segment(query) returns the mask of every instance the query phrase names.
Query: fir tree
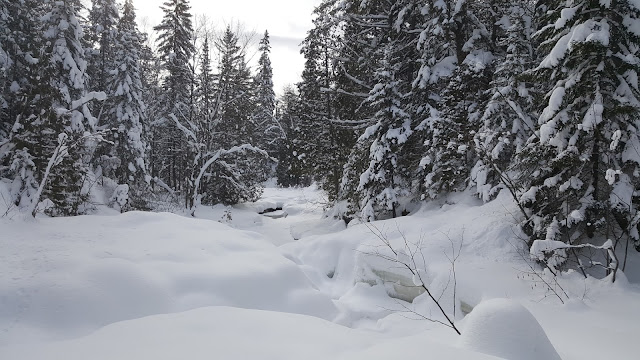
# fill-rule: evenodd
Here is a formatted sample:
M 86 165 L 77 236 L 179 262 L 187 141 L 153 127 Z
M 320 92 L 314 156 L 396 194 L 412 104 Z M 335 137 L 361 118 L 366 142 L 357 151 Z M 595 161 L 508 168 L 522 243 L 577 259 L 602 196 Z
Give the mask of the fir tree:
M 277 151 L 283 137 L 283 130 L 275 117 L 275 93 L 273 87 L 273 71 L 269 56 L 271 49 L 268 32 L 266 31 L 259 44 L 260 57 L 258 61 L 258 72 L 254 78 L 255 104 L 255 112 L 253 116 L 253 120 L 256 126 L 256 132 L 255 137 L 257 145 L 268 152 L 272 157 L 278 157 Z
M 340 42 L 338 26 L 335 15 L 340 8 L 339 4 L 334 0 L 327 0 L 320 4 L 314 11 L 317 16 L 314 20 L 314 28 L 309 31 L 302 45 L 301 53 L 306 57 L 305 65 L 302 75 L 302 80 L 298 85 L 301 100 L 302 128 L 306 136 L 300 156 L 305 156 L 307 168 L 306 172 L 314 178 L 332 201 L 336 200 L 339 192 L 343 169 L 354 141 L 354 133 L 352 129 L 341 126 L 342 119 L 336 101 L 337 90 L 336 85 L 336 60 L 337 52 Z
M 263 151 L 259 150 L 254 146 L 255 124 L 252 117 L 254 106 L 252 96 L 253 91 L 251 74 L 246 62 L 244 50 L 239 43 L 238 34 L 233 31 L 231 27 L 227 27 L 216 45 L 220 58 L 215 87 L 216 95 L 216 110 L 213 129 L 212 142 L 216 148 L 212 148 L 209 157 L 220 152 L 225 152 L 223 156 L 208 167 L 206 185 L 203 189 L 202 203 L 216 203 L 233 204 L 243 201 L 256 201 L 262 193 L 261 183 L 266 180 L 267 156 Z
M 640 10 L 634 1 L 621 0 L 576 2 L 554 1 L 540 2 L 537 21 L 542 25 L 535 37 L 540 44 L 539 51 L 543 58 L 535 70 L 537 83 L 545 85 L 546 98 L 538 121 L 537 131 L 520 155 L 520 159 L 528 169 L 528 189 L 519 199 L 528 212 L 525 228 L 531 236 L 531 241 L 539 239 L 557 240 L 569 243 L 598 242 L 608 238 L 625 239 L 638 243 L 636 190 L 638 185 L 640 159 L 637 155 L 640 104 L 637 77 L 639 60 L 636 52 L 640 39 L 636 29 L 640 22 Z
M 3 138 L 0 142 L 0 178 L 5 178 L 11 180 L 11 200 L 22 208 L 27 208 L 31 206 L 33 197 L 38 186 L 38 178 L 32 153 L 38 146 L 37 139 L 27 136 L 23 137 L 35 143 L 28 147 L 19 146 L 21 142 L 17 135 L 23 135 L 30 126 L 29 122 L 25 121 L 35 110 L 32 105 L 33 95 L 38 84 L 38 60 L 40 48 L 43 44 L 40 18 L 46 10 L 42 3 L 34 0 L 21 0 L 3 3 L 2 25 L 0 29 L 0 42 L 5 53 L 4 62 L 2 96 L 3 103 L 0 107 L 0 133 Z
M 126 0 L 118 26 L 118 37 L 115 46 L 114 62 L 115 68 L 108 77 L 109 88 L 113 89 L 113 94 L 109 104 L 114 107 L 109 113 L 110 127 L 116 130 L 115 143 L 113 154 L 118 160 L 119 165 L 115 170 L 115 175 L 119 184 L 128 184 L 130 205 L 136 208 L 145 208 L 143 197 L 143 192 L 149 179 L 148 178 L 145 153 L 146 147 L 144 136 L 143 121 L 145 117 L 145 106 L 143 100 L 143 89 L 141 77 L 140 60 L 141 36 L 137 28 L 134 9 L 131 0 Z
M 253 143 L 253 139 L 255 127 L 251 115 L 253 111 L 251 74 L 246 62 L 244 50 L 240 46 L 237 35 L 229 25 L 225 30 L 221 38 L 216 45 L 220 55 L 219 69 L 216 86 L 219 99 L 220 119 L 216 131 L 219 135 L 221 147 L 227 148 L 246 143 Z
M 22 206 L 35 207 L 40 194 L 36 194 L 35 188 L 42 181 L 45 171 L 51 170 L 42 196 L 50 201 L 51 206 L 47 211 L 53 215 L 68 215 L 77 214 L 87 197 L 83 187 L 87 171 L 85 143 L 81 139 L 85 131 L 92 131 L 95 125 L 95 120 L 89 111 L 87 104 L 92 98 L 86 96 L 86 63 L 81 42 L 82 30 L 76 14 L 81 8 L 80 3 L 75 1 L 45 1 L 40 4 L 42 13 L 41 22 L 38 27 L 42 35 L 41 50 L 38 54 L 39 61 L 30 76 L 29 82 L 35 85 L 24 96 L 25 107 L 33 110 L 29 112 L 22 112 L 17 119 L 14 128 L 16 132 L 12 140 L 17 150 L 12 157 L 12 166 L 15 170 L 14 187 L 21 189 L 22 197 L 18 200 Z M 61 135 L 67 139 L 63 157 L 51 169 L 47 166 L 57 147 Z
M 193 30 L 189 2 L 185 0 L 166 0 L 161 7 L 164 14 L 162 22 L 153 29 L 159 32 L 157 42 L 163 68 L 166 72 L 162 86 L 163 91 L 162 106 L 160 116 L 162 120 L 154 129 L 153 154 L 152 162 L 156 173 L 170 186 L 177 190 L 183 190 L 187 185 L 184 179 L 191 177 L 194 166 L 194 150 L 190 147 L 185 134 L 181 127 L 193 121 L 191 90 L 193 82 L 193 72 L 190 66 L 190 61 L 195 50 L 192 40 Z M 192 199 L 187 189 L 185 193 L 185 199 Z
M 111 89 L 108 88 L 109 74 L 113 69 L 113 64 L 115 60 L 115 51 L 114 46 L 118 41 L 117 27 L 120 17 L 117 5 L 115 0 L 91 0 L 92 5 L 89 11 L 88 21 L 88 25 L 85 30 L 85 38 L 89 47 L 87 50 L 87 62 L 88 88 L 92 91 L 103 91 L 111 96 Z
M 376 72 L 376 83 L 366 103 L 368 107 L 377 110 L 372 119 L 376 123 L 367 129 L 358 142 L 366 142 L 368 146 L 359 146 L 368 151 L 369 165 L 359 177 L 359 184 L 356 190 L 360 193 L 360 203 L 363 217 L 369 220 L 389 216 L 395 217 L 400 215 L 402 209 L 399 210 L 400 198 L 409 195 L 411 171 L 405 166 L 411 161 L 410 156 L 412 152 L 402 151 L 413 133 L 412 90 L 412 83 L 416 73 L 415 63 L 417 56 L 415 50 L 417 40 L 412 27 L 416 25 L 417 3 L 409 0 L 394 3 L 387 8 L 389 22 L 386 26 L 386 35 L 381 39 L 385 42 L 379 46 L 383 53 L 379 68 Z
M 0 0 L 0 30 L 0 57 L 0 144 L 2 144 L 8 140 L 11 123 L 8 114 L 8 99 L 4 98 L 9 94 L 9 69 L 12 65 L 13 61 L 6 49 L 10 46 L 9 19 L 9 2 L 6 0 Z M 2 155 L 0 152 L 0 164 Z
M 492 200 L 503 187 L 505 181 L 511 183 L 510 169 L 515 157 L 535 130 L 533 117 L 534 91 L 524 78 L 524 74 L 532 64 L 533 56 L 530 25 L 532 20 L 527 14 L 524 2 L 520 3 L 508 4 L 508 10 L 499 22 L 503 36 L 498 36 L 496 46 L 506 49 L 506 53 L 497 60 L 498 65 L 490 85 L 489 93 L 491 97 L 480 120 L 481 126 L 475 137 L 475 149 L 479 157 L 472 175 L 478 195 L 485 201 Z
M 394 217 L 399 215 L 398 207 L 403 188 L 398 167 L 400 147 L 405 143 L 412 132 L 410 115 L 403 108 L 404 93 L 402 91 L 401 83 L 397 77 L 399 70 L 398 54 L 393 48 L 395 44 L 391 43 L 387 45 L 385 57 L 378 72 L 378 84 L 372 91 L 369 101 L 371 106 L 378 109 L 374 117 L 378 121 L 375 125 L 367 129 L 358 141 L 364 141 L 372 139 L 369 149 L 369 166 L 360 177 L 360 182 L 357 190 L 362 193 L 361 207 L 363 217 L 370 220 L 375 220 L 378 214 L 383 215 L 387 213 Z
M 487 100 L 486 95 L 494 65 L 493 45 L 490 41 L 492 34 L 482 20 L 491 19 L 489 10 L 484 2 L 473 2 L 461 1 L 448 8 L 450 12 L 450 21 L 446 29 L 449 33 L 448 37 L 453 41 L 451 48 L 455 50 L 450 56 L 455 56 L 457 65 L 442 93 L 442 97 L 439 101 L 438 116 L 430 120 L 427 139 L 427 152 L 420 164 L 424 169 L 424 195 L 429 198 L 434 198 L 442 194 L 466 189 L 470 182 L 472 169 L 476 162 L 473 139 L 480 126 L 480 119 Z
M 209 41 L 209 36 L 205 36 L 200 62 L 200 70 L 197 83 L 198 120 L 205 137 L 204 142 L 207 151 L 212 151 L 216 146 L 213 142 L 214 119 L 215 121 L 218 111 L 218 100 L 215 88 L 215 77 L 212 70 Z
M 280 145 L 278 152 L 278 164 L 276 170 L 276 174 L 279 185 L 284 187 L 309 185 L 309 177 L 305 172 L 305 165 L 306 159 L 302 151 L 305 135 L 302 131 L 301 123 L 302 115 L 300 112 L 301 106 L 299 96 L 292 87 L 286 87 L 277 107 L 277 116 L 286 135 Z

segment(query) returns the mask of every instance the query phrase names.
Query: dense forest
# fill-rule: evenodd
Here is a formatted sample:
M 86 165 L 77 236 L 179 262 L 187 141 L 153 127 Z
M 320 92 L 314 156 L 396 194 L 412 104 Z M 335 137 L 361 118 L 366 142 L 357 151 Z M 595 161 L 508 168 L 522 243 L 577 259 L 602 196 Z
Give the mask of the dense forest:
M 247 45 L 231 26 L 220 34 L 194 30 L 188 0 L 165 0 L 163 21 L 153 29 L 157 40 L 151 44 L 137 27 L 132 1 L 94 0 L 86 10 L 80 0 L 0 0 L 0 178 L 12 189 L 10 201 L 23 210 L 61 216 L 90 212 L 92 191 L 98 186 L 109 194 L 111 205 L 122 210 L 154 210 L 173 202 L 190 210 L 199 204 L 231 204 L 258 199 L 265 179 L 276 176 L 281 186 L 300 186 L 314 181 L 325 191 L 338 216 L 375 220 L 406 215 L 420 202 L 446 199 L 447 194 L 466 191 L 488 203 L 504 190 L 518 205 L 521 214 L 515 214 L 531 246 L 538 239 L 557 250 L 557 241 L 571 246 L 600 245 L 608 238 L 616 249 L 640 248 L 638 194 L 640 182 L 640 109 L 638 80 L 640 43 L 640 3 L 636 0 L 396 0 L 323 0 L 315 10 L 313 24 L 300 49 L 306 60 L 301 81 L 277 99 L 273 88 L 268 32 L 259 41 L 259 63 L 253 70 L 246 61 Z M 553 253 L 553 262 L 581 261 L 571 247 Z

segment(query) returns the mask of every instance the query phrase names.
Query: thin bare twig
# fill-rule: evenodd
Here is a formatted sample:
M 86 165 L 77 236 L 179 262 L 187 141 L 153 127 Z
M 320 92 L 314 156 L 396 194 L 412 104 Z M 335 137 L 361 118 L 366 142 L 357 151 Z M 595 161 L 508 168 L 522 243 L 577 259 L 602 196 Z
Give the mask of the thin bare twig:
M 395 258 L 379 253 L 373 254 L 391 262 L 396 263 L 410 272 L 414 278 L 419 279 L 420 285 L 415 285 L 422 288 L 429 297 L 436 305 L 441 313 L 446 319 L 446 324 L 445 322 L 429 318 L 421 314 L 415 313 L 427 320 L 438 323 L 453 329 L 459 336 L 461 333 L 444 309 L 438 299 L 433 294 L 429 288 L 425 283 L 419 270 L 416 265 L 415 259 L 417 250 L 412 252 L 409 245 L 410 243 L 402 231 L 400 233 L 407 251 L 408 260 L 400 259 L 399 255 L 399 251 L 394 248 L 390 242 L 389 237 L 374 225 L 370 223 L 364 223 L 368 230 L 378 238 L 395 256 Z

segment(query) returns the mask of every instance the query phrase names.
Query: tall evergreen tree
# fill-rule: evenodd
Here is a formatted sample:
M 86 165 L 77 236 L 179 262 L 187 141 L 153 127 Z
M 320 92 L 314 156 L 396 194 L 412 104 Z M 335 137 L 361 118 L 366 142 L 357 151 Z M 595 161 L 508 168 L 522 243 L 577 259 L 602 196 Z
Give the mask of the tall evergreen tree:
M 2 71 L 0 71 L 0 98 L 0 131 L 5 138 L 10 136 L 11 129 L 19 115 L 24 111 L 30 111 L 21 99 L 37 82 L 32 82 L 31 73 L 36 70 L 37 57 L 41 41 L 40 24 L 39 19 L 43 14 L 44 8 L 37 0 L 20 0 L 16 1 L 8 1 L 0 5 L 1 10 L 0 42 L 2 50 Z M 7 157 L 1 154 L 0 155 L 6 162 Z
M 220 58 L 218 69 L 217 89 L 220 102 L 220 120 L 216 131 L 219 135 L 221 145 L 226 148 L 247 143 L 253 143 L 253 139 L 255 128 L 253 120 L 251 116 L 253 112 L 251 74 L 245 58 L 246 54 L 240 45 L 238 36 L 229 25 L 216 45 Z
M 25 109 L 31 109 L 31 112 L 22 112 L 17 119 L 14 128 L 16 132 L 12 140 L 17 150 L 13 153 L 12 163 L 16 176 L 13 185 L 21 190 L 22 198 L 18 200 L 21 205 L 34 207 L 40 195 L 35 190 L 42 181 L 46 172 L 50 170 L 48 181 L 42 192 L 42 197 L 49 200 L 52 206 L 47 210 L 54 215 L 66 215 L 77 214 L 86 197 L 83 187 L 87 172 L 86 151 L 82 137 L 85 131 L 92 131 L 95 125 L 95 119 L 91 114 L 86 104 L 92 99 L 86 96 L 86 63 L 81 42 L 83 31 L 76 15 L 81 9 L 80 1 L 44 1 L 39 5 L 43 15 L 38 29 L 42 35 L 41 50 L 37 55 L 39 59 L 30 76 L 29 82 L 35 84 L 23 98 Z M 61 148 L 63 156 L 54 164 L 49 163 L 61 139 L 65 139 L 65 146 Z
M 13 61 L 10 56 L 7 49 L 10 45 L 9 20 L 10 20 L 9 5 L 8 0 L 0 0 L 0 30 L 0 57 L 0 145 L 8 139 L 11 123 L 8 114 L 8 99 L 6 99 L 9 92 L 9 69 L 12 65 Z M 0 164 L 2 155 L 0 154 Z
M 520 160 L 530 167 L 528 189 L 519 199 L 529 212 L 525 228 L 531 236 L 531 240 L 542 239 L 563 241 L 568 243 L 595 242 L 608 238 L 625 239 L 638 242 L 637 217 L 638 209 L 636 192 L 640 170 L 640 158 L 637 154 L 640 104 L 637 79 L 639 59 L 637 54 L 640 38 L 637 29 L 640 24 L 640 10 L 633 0 L 572 2 L 555 0 L 539 3 L 538 20 L 542 26 L 535 36 L 540 45 L 539 51 L 543 58 L 535 70 L 537 83 L 545 85 L 546 100 L 541 108 L 536 134 L 521 153 Z
M 113 64 L 115 60 L 115 51 L 114 46 L 118 41 L 117 27 L 120 17 L 117 5 L 115 0 L 91 0 L 92 5 L 89 11 L 88 22 L 85 31 L 85 38 L 89 48 L 87 50 L 87 62 L 88 88 L 92 91 L 103 91 L 109 95 L 112 90 L 108 88 L 109 78 L 109 74 L 113 69 Z
M 215 77 L 212 68 L 209 41 L 209 36 L 207 35 L 204 40 L 200 62 L 200 70 L 197 83 L 198 121 L 205 137 L 204 144 L 207 152 L 212 150 L 217 146 L 213 142 L 214 121 L 218 112 L 218 100 L 215 88 Z
M 305 56 L 306 61 L 302 76 L 302 80 L 298 85 L 301 101 L 302 124 L 303 130 L 307 137 L 304 141 L 301 156 L 306 157 L 307 173 L 315 178 L 332 202 L 338 198 L 343 169 L 354 141 L 354 133 L 352 129 L 341 126 L 342 121 L 336 101 L 338 92 L 336 80 L 336 62 L 340 41 L 339 32 L 340 23 L 336 14 L 340 9 L 340 4 L 334 0 L 325 0 L 313 12 L 317 16 L 314 20 L 314 27 L 308 33 L 302 45 L 301 53 Z
M 114 108 L 109 110 L 109 126 L 116 130 L 115 143 L 113 154 L 119 161 L 114 173 L 119 184 L 127 184 L 129 188 L 129 195 L 130 204 L 135 208 L 144 208 L 143 191 L 148 181 L 146 158 L 146 142 L 144 136 L 143 121 L 145 117 L 145 106 L 143 100 L 143 90 L 140 66 L 140 60 L 141 36 L 137 28 L 134 8 L 131 0 L 126 0 L 123 9 L 122 16 L 118 24 L 118 37 L 114 49 L 114 68 L 108 79 L 108 87 L 112 89 L 112 97 L 108 103 Z
M 0 106 L 0 151 L 0 177 L 12 180 L 11 193 L 11 201 L 23 208 L 31 207 L 33 197 L 38 187 L 38 180 L 32 154 L 28 149 L 19 146 L 20 141 L 15 136 L 26 129 L 21 125 L 24 121 L 34 110 L 32 106 L 27 99 L 29 94 L 34 94 L 34 88 L 38 85 L 37 78 L 38 71 L 37 67 L 42 35 L 40 19 L 45 9 L 41 3 L 31 0 L 21 0 L 3 3 L 2 27 L 0 25 L 0 42 L 5 53 L 2 85 L 2 106 Z
M 144 135 L 146 142 L 147 173 L 151 176 L 151 187 L 154 191 L 159 183 L 155 180 L 163 181 L 159 177 L 160 166 L 157 165 L 163 150 L 159 146 L 161 138 L 157 136 L 160 125 L 155 120 L 161 119 L 164 113 L 162 102 L 157 100 L 162 98 L 162 84 L 161 80 L 162 66 L 161 60 L 152 48 L 149 37 L 146 33 L 140 33 L 141 39 L 141 46 L 139 50 L 141 79 L 143 91 L 143 100 L 146 116 L 142 119 L 143 123 Z
M 194 151 L 190 148 L 184 132 L 179 124 L 192 122 L 192 105 L 191 90 L 193 82 L 193 72 L 190 66 L 190 61 L 195 50 L 192 40 L 193 29 L 189 2 L 185 0 L 166 0 L 161 7 L 164 14 L 162 22 L 153 29 L 158 31 L 157 45 L 163 68 L 166 72 L 162 86 L 163 90 L 162 107 L 158 124 L 153 130 L 152 152 L 153 156 L 151 160 L 153 171 L 170 186 L 177 190 L 182 190 L 188 185 L 185 181 L 190 175 L 194 160 Z M 186 199 L 190 199 L 190 195 L 185 193 Z
M 261 183 L 266 179 L 266 153 L 257 149 L 254 145 L 256 127 L 252 116 L 254 112 L 252 78 L 245 57 L 244 49 L 239 42 L 238 35 L 231 27 L 227 27 L 216 44 L 220 59 L 215 83 L 216 99 L 216 109 L 213 125 L 212 143 L 214 147 L 210 156 L 223 153 L 220 158 L 208 166 L 206 186 L 203 190 L 203 203 L 216 203 L 233 204 L 243 201 L 256 201 L 262 193 Z
M 301 107 L 299 96 L 292 87 L 287 87 L 280 99 L 277 109 L 277 117 L 286 135 L 280 145 L 278 152 L 278 162 L 276 170 L 276 174 L 279 186 L 287 187 L 294 186 L 309 185 L 309 175 L 305 173 L 305 158 L 302 151 L 304 139 L 301 123 L 302 116 L 300 112 Z
M 372 92 L 369 101 L 371 105 L 379 110 L 373 116 L 378 120 L 376 124 L 368 128 L 359 140 L 364 141 L 372 139 L 369 149 L 369 166 L 360 177 L 360 182 L 357 190 L 363 193 L 361 203 L 363 217 L 373 221 L 379 215 L 389 214 L 393 217 L 398 216 L 399 197 L 408 186 L 403 187 L 400 179 L 401 173 L 398 168 L 399 162 L 398 156 L 401 147 L 412 133 L 410 115 L 404 109 L 403 101 L 406 95 L 403 91 L 401 82 L 398 78 L 399 68 L 399 53 L 394 48 L 396 44 L 390 43 L 386 45 L 385 54 L 380 68 L 377 73 L 379 82 Z
M 386 31 L 379 48 L 383 53 L 379 68 L 376 72 L 376 84 L 366 102 L 367 106 L 377 111 L 372 118 L 376 123 L 367 129 L 359 140 L 368 144 L 361 148 L 368 149 L 369 165 L 359 177 L 358 189 L 363 217 L 370 220 L 387 216 L 395 217 L 400 215 L 400 198 L 409 194 L 411 171 L 405 167 L 407 153 L 402 150 L 413 133 L 413 116 L 410 104 L 412 84 L 416 71 L 415 63 L 417 55 L 412 49 L 416 49 L 416 40 L 413 29 L 416 19 L 413 18 L 418 10 L 416 2 L 408 0 L 388 4 Z
M 271 48 L 268 31 L 266 31 L 259 44 L 260 57 L 258 61 L 258 72 L 254 78 L 255 104 L 255 112 L 253 116 L 253 120 L 256 126 L 256 132 L 255 137 L 257 146 L 267 151 L 272 157 L 278 157 L 277 151 L 284 136 L 282 128 L 275 116 L 275 103 L 276 101 L 273 82 L 273 71 L 269 57 Z
M 448 30 L 448 36 L 453 42 L 451 47 L 457 63 L 439 101 L 440 109 L 438 116 L 430 122 L 427 153 L 420 164 L 425 168 L 424 193 L 426 197 L 434 198 L 441 194 L 466 189 L 471 180 L 471 171 L 477 159 L 474 149 L 473 136 L 479 130 L 482 112 L 488 100 L 486 95 L 493 71 L 494 62 L 493 45 L 490 40 L 493 34 L 487 24 L 487 19 L 495 20 L 491 15 L 491 9 L 483 2 L 458 1 L 454 4 L 450 2 L 450 20 Z
M 502 32 L 495 40 L 500 52 L 504 49 L 505 53 L 496 55 L 498 64 L 489 89 L 490 99 L 480 120 L 481 126 L 475 136 L 475 149 L 479 158 L 472 175 L 478 195 L 485 201 L 492 200 L 507 181 L 512 188 L 518 179 L 510 179 L 513 173 L 510 168 L 516 155 L 522 148 L 530 136 L 534 135 L 535 125 L 533 110 L 535 90 L 527 82 L 524 75 L 531 66 L 533 60 L 531 18 L 528 14 L 526 0 L 502 5 L 507 8 L 499 22 Z

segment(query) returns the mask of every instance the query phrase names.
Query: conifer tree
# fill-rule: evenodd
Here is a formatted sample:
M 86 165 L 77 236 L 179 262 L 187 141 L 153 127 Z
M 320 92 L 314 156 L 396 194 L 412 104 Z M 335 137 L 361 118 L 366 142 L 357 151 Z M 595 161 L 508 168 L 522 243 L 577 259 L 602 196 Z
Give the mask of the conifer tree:
M 2 3 L 3 14 L 1 19 L 0 34 L 0 42 L 5 54 L 3 58 L 4 64 L 0 82 L 3 82 L 1 90 L 2 104 L 0 108 L 0 166 L 0 177 L 10 179 L 12 183 L 11 190 L 11 201 L 24 208 L 31 206 L 32 196 L 38 186 L 35 167 L 32 156 L 28 149 L 16 146 L 21 142 L 15 136 L 25 130 L 24 121 L 34 110 L 32 106 L 27 99 L 37 85 L 38 70 L 37 66 L 40 48 L 42 44 L 41 37 L 41 24 L 39 19 L 45 9 L 40 2 L 33 0 L 20 0 Z
M 256 201 L 262 193 L 261 183 L 266 180 L 267 154 L 253 145 L 256 128 L 252 115 L 254 111 L 252 81 L 251 74 L 246 62 L 244 49 L 239 42 L 238 33 L 228 26 L 216 44 L 220 60 L 215 84 L 216 98 L 216 111 L 214 115 L 212 141 L 213 146 L 211 155 L 224 152 L 221 158 L 208 166 L 206 184 L 202 189 L 202 202 L 232 204 L 242 201 Z
M 366 129 L 358 141 L 367 143 L 358 147 L 368 151 L 369 166 L 360 174 L 357 190 L 359 194 L 363 218 L 370 220 L 387 216 L 398 217 L 403 209 L 399 209 L 400 198 L 408 196 L 411 186 L 411 171 L 406 167 L 411 152 L 402 151 L 413 133 L 413 110 L 410 102 L 412 94 L 412 83 L 416 74 L 415 62 L 418 54 L 414 51 L 417 41 L 413 27 L 417 21 L 415 17 L 419 14 L 416 2 L 410 0 L 392 3 L 384 10 L 387 14 L 386 35 L 381 38 L 382 44 L 378 47 L 383 53 L 375 78 L 377 82 L 365 104 L 377 112 L 371 117 L 375 124 Z
M 117 25 L 118 33 L 117 41 L 114 47 L 114 69 L 107 80 L 108 86 L 112 91 L 112 96 L 108 103 L 114 108 L 108 111 L 109 127 L 115 129 L 115 141 L 113 154 L 118 160 L 119 165 L 115 170 L 116 181 L 120 184 L 127 184 L 129 188 L 129 205 L 135 208 L 144 208 L 143 192 L 149 180 L 147 171 L 146 158 L 146 142 L 144 136 L 143 122 L 145 117 L 145 106 L 143 100 L 143 89 L 141 77 L 140 60 L 141 36 L 137 28 L 134 8 L 131 0 L 126 0 L 123 8 L 122 17 Z
M 239 43 L 239 37 L 229 25 L 216 45 L 220 58 L 216 87 L 220 101 L 220 119 L 216 132 L 220 134 L 220 145 L 225 148 L 246 143 L 253 143 L 254 129 L 252 115 L 254 106 L 251 102 L 252 89 L 251 74 L 246 62 L 244 50 Z
M 275 116 L 275 93 L 273 87 L 273 71 L 269 57 L 271 49 L 268 31 L 266 31 L 259 44 L 260 57 L 258 61 L 258 71 L 254 79 L 255 103 L 255 112 L 253 116 L 253 120 L 256 126 L 256 145 L 268 152 L 272 157 L 278 157 L 277 151 L 284 135 L 282 128 Z
M 398 78 L 399 68 L 399 53 L 393 49 L 396 44 L 390 43 L 386 46 L 381 68 L 377 71 L 378 83 L 372 92 L 368 100 L 373 107 L 379 109 L 373 116 L 378 120 L 376 124 L 366 130 L 364 135 L 360 137 L 359 141 L 372 141 L 369 150 L 369 166 L 360 177 L 360 182 L 357 190 L 362 193 L 361 207 L 363 217 L 370 220 L 375 220 L 380 215 L 390 214 L 393 218 L 399 215 L 398 207 L 400 198 L 404 187 L 400 180 L 400 172 L 398 168 L 400 147 L 405 143 L 412 132 L 410 115 L 405 111 L 403 101 L 405 95 L 402 91 L 401 82 Z
M 117 5 L 115 0 L 91 0 L 92 5 L 89 11 L 88 22 L 85 31 L 85 39 L 89 47 L 87 50 L 87 62 L 88 88 L 92 91 L 103 91 L 109 95 L 112 90 L 108 88 L 109 74 L 113 69 L 113 64 L 115 60 L 115 51 L 114 46 L 118 41 L 117 27 L 120 17 Z
M 161 120 L 153 130 L 153 156 L 151 160 L 157 174 L 170 186 L 177 190 L 184 190 L 188 186 L 185 182 L 194 166 L 194 150 L 190 148 L 181 124 L 192 122 L 191 86 L 193 82 L 190 61 L 195 50 L 192 40 L 193 29 L 189 2 L 185 0 L 166 0 L 161 7 L 164 14 L 162 22 L 153 29 L 158 31 L 157 45 L 163 68 L 166 72 L 162 85 L 163 93 L 161 113 L 159 115 Z M 185 193 L 185 199 L 192 199 L 187 189 Z
M 471 180 L 471 171 L 477 160 L 474 150 L 473 137 L 480 127 L 480 118 L 487 101 L 486 92 L 489 87 L 494 64 L 493 45 L 490 41 L 492 34 L 482 20 L 493 19 L 487 14 L 491 13 L 484 2 L 460 1 L 449 7 L 450 19 L 447 30 L 452 43 L 453 55 L 457 63 L 439 101 L 439 115 L 431 120 L 427 142 L 427 153 L 420 163 L 424 170 L 424 195 L 429 198 L 434 198 L 442 194 L 466 189 Z
M 542 26 L 535 36 L 540 45 L 538 50 L 543 57 L 535 70 L 537 84 L 544 85 L 546 96 L 538 122 L 537 130 L 520 155 L 520 159 L 528 169 L 528 190 L 521 195 L 520 202 L 528 211 L 525 228 L 531 236 L 531 241 L 540 239 L 563 241 L 569 243 L 598 242 L 608 238 L 638 242 L 637 219 L 638 201 L 635 190 L 638 186 L 640 158 L 637 154 L 640 104 L 637 79 L 639 59 L 635 50 L 639 45 L 640 10 L 637 3 L 629 0 L 568 2 L 556 0 L 540 2 L 537 21 Z
M 325 0 L 313 11 L 317 16 L 314 20 L 314 27 L 308 33 L 302 45 L 301 53 L 306 57 L 305 65 L 302 75 L 302 80 L 298 85 L 301 100 L 302 128 L 307 137 L 303 143 L 301 156 L 306 158 L 307 171 L 327 194 L 331 202 L 337 200 L 339 192 L 343 169 L 354 141 L 354 133 L 352 129 L 343 127 L 340 110 L 336 101 L 338 92 L 336 80 L 336 61 L 340 42 L 339 29 L 340 24 L 336 19 L 336 12 L 340 10 L 340 5 L 334 0 Z
M 517 2 L 509 5 L 500 22 L 503 35 L 496 37 L 496 45 L 506 50 L 504 56 L 500 54 L 489 92 L 491 97 L 480 120 L 481 125 L 475 137 L 475 149 L 479 157 L 472 175 L 478 195 L 485 201 L 492 200 L 507 181 L 512 188 L 514 179 L 510 179 L 510 169 L 515 157 L 535 130 L 534 112 L 534 89 L 526 82 L 524 74 L 532 64 L 533 56 L 530 25 L 532 19 L 527 15 L 526 2 Z
M 3 50 L 1 71 L 0 72 L 0 95 L 2 104 L 0 108 L 0 130 L 6 137 L 10 136 L 11 128 L 22 111 L 31 111 L 24 107 L 21 98 L 31 87 L 36 85 L 37 81 L 31 82 L 30 74 L 36 69 L 37 58 L 41 42 L 41 35 L 39 31 L 39 17 L 43 15 L 44 8 L 38 0 L 19 0 L 17 1 L 8 1 L 1 5 L 3 15 L 0 15 L 2 24 L 0 28 L 0 46 Z
M 301 124 L 302 119 L 300 99 L 298 95 L 292 87 L 287 87 L 280 99 L 277 109 L 277 116 L 286 135 L 280 145 L 278 152 L 278 162 L 276 170 L 276 174 L 279 185 L 284 187 L 309 185 L 309 176 L 305 172 L 305 165 L 306 159 L 302 151 L 304 139 L 305 139 Z
M 10 46 L 9 21 L 9 2 L 6 0 L 0 0 L 0 30 L 0 57 L 0 145 L 8 139 L 10 130 L 11 122 L 8 115 L 8 99 L 6 99 L 9 92 L 9 69 L 12 65 L 13 61 L 6 49 Z M 0 164 L 2 155 L 0 152 Z
M 157 180 L 163 181 L 159 178 L 161 168 L 159 159 L 162 153 L 160 146 L 162 139 L 157 135 L 160 125 L 155 122 L 157 119 L 161 119 L 163 115 L 163 103 L 157 100 L 162 98 L 162 85 L 161 78 L 162 66 L 160 57 L 158 57 L 152 48 L 149 37 L 146 33 L 140 33 L 141 38 L 141 48 L 139 49 L 141 78 L 143 93 L 143 102 L 145 105 L 146 115 L 143 119 L 143 128 L 145 132 L 144 137 L 147 143 L 146 158 L 147 156 L 147 168 L 148 172 L 151 177 L 151 189 L 155 190 L 158 184 Z
M 21 189 L 22 197 L 16 200 L 23 206 L 35 207 L 39 197 L 50 200 L 48 212 L 53 215 L 68 215 L 77 214 L 87 197 L 82 187 L 87 174 L 86 151 L 82 137 L 85 131 L 92 131 L 95 125 L 95 119 L 89 111 L 87 104 L 93 97 L 86 97 L 86 63 L 81 42 L 82 36 L 81 26 L 76 15 L 81 9 L 80 1 L 44 1 L 38 6 L 43 15 L 37 28 L 42 35 L 41 50 L 37 55 L 39 59 L 30 76 L 29 82 L 37 85 L 30 88 L 23 98 L 25 109 L 31 109 L 31 112 L 21 112 L 13 129 L 18 129 L 12 140 L 17 151 L 12 156 L 12 166 L 15 170 L 14 187 Z M 63 156 L 52 166 L 47 165 L 54 154 L 61 136 L 66 139 Z M 34 190 L 42 182 L 44 174 L 50 171 L 47 182 L 41 195 Z
M 216 146 L 213 142 L 214 121 L 218 112 L 218 100 L 215 88 L 215 77 L 212 68 L 210 55 L 209 36 L 207 35 L 204 40 L 200 62 L 200 70 L 197 83 L 198 121 L 205 138 L 203 140 L 206 151 L 212 151 Z

